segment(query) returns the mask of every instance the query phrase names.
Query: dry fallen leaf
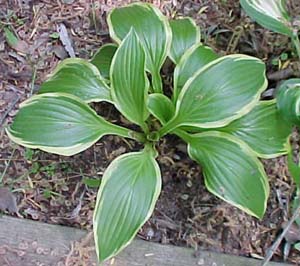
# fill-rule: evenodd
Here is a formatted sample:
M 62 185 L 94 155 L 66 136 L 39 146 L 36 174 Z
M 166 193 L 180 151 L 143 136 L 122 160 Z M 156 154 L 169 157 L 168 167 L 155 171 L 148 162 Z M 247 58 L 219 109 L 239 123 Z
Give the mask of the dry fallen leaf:
M 60 39 L 64 46 L 66 51 L 67 51 L 70 56 L 71 57 L 75 57 L 75 53 L 70 39 L 69 36 L 68 32 L 64 24 L 62 23 L 57 26 L 57 30 L 59 33 L 59 35 Z
M 15 196 L 13 194 L 8 188 L 3 187 L 1 188 L 0 189 L 0 210 L 2 211 L 6 211 L 6 210 L 10 212 L 11 213 L 18 213 L 18 210 Z

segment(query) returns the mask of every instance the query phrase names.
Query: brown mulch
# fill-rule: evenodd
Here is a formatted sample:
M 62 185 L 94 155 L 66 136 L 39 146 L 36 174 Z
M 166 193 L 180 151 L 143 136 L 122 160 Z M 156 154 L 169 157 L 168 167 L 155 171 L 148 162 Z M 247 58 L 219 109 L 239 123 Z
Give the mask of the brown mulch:
M 77 57 L 88 58 L 103 44 L 110 41 L 105 19 L 108 11 L 115 6 L 133 1 L 44 0 L 40 1 L 24 0 L 0 0 L 0 178 L 3 174 L 3 185 L 13 189 L 17 196 L 20 215 L 24 218 L 88 229 L 92 228 L 92 217 L 97 189 L 84 186 L 83 178 L 101 179 L 104 170 L 114 158 L 130 150 L 137 150 L 141 147 L 135 142 L 115 137 L 105 137 L 98 143 L 86 151 L 76 156 L 68 157 L 47 154 L 43 152 L 24 149 L 12 143 L 5 134 L 4 127 L 12 121 L 20 103 L 38 90 L 40 84 L 55 67 L 59 61 L 68 56 L 63 45 L 57 36 L 57 27 L 62 23 L 66 26 Z M 200 167 L 189 159 L 186 153 L 184 143 L 174 136 L 169 136 L 161 141 L 159 146 L 160 154 L 158 160 L 161 167 L 163 179 L 163 190 L 153 215 L 139 233 L 139 237 L 153 241 L 193 247 L 258 258 L 262 258 L 281 230 L 281 225 L 291 214 L 287 211 L 294 189 L 287 169 L 285 157 L 264 161 L 271 185 L 271 192 L 267 212 L 262 221 L 257 220 L 216 198 L 205 189 Z M 221 54 L 236 53 L 246 53 L 263 59 L 266 63 L 270 74 L 289 67 L 296 60 L 291 56 L 292 46 L 287 38 L 270 32 L 252 23 L 241 10 L 237 1 L 197 0 L 149 1 L 157 5 L 168 17 L 187 16 L 193 17 L 201 28 L 203 41 Z M 102 104 L 96 108 L 105 118 L 115 121 L 120 121 L 119 115 L 110 104 Z M 9 27 L 22 41 L 19 47 L 10 47 L 5 39 L 4 27 Z M 289 262 L 300 263 L 300 254 L 294 250 L 289 257 Z M 300 13 L 300 7 L 291 0 L 292 10 Z M 275 89 L 279 78 L 270 82 L 269 89 Z M 275 259 L 282 260 L 282 250 L 277 250 Z M 288 60 L 278 58 L 284 53 L 288 54 Z M 295 134 L 294 139 L 299 137 Z

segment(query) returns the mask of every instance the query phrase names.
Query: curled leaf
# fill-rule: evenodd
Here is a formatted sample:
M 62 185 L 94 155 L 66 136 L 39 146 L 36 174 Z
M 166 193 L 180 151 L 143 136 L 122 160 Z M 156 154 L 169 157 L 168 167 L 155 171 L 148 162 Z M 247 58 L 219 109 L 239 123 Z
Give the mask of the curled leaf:
M 279 86 L 278 91 L 276 96 L 277 100 L 277 106 L 283 118 L 290 123 L 300 126 L 300 79 L 291 79 L 284 82 Z
M 241 5 L 248 15 L 258 23 L 266 28 L 279 33 L 287 35 L 291 37 L 293 36 L 292 26 L 291 23 L 291 19 L 285 6 L 285 0 L 240 0 Z
M 116 51 L 118 46 L 115 44 L 106 44 L 102 46 L 101 47 L 97 52 L 96 52 L 91 61 L 91 63 L 97 67 L 100 73 L 105 79 L 109 79 L 110 71 L 110 69 L 113 57 Z

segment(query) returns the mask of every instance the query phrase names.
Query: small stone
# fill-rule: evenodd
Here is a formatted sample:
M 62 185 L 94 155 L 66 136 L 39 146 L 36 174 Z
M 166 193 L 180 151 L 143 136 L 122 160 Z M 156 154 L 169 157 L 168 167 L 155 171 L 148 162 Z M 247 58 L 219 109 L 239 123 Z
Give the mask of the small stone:
M 202 258 L 198 260 L 197 265 L 204 265 L 205 262 L 203 258 Z
M 187 200 L 189 197 L 189 195 L 187 194 L 182 194 L 181 197 L 182 200 Z
M 187 186 L 187 187 L 191 188 L 193 184 L 191 180 L 188 180 L 186 184 Z

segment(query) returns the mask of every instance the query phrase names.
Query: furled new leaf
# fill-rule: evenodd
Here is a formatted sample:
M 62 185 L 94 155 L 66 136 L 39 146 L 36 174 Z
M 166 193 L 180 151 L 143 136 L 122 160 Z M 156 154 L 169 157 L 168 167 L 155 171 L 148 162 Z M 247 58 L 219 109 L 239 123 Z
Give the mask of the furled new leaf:
M 96 206 L 94 214 L 94 232 L 97 254 L 100 262 L 108 259 L 115 255 L 129 244 L 143 224 L 145 223 L 152 213 L 161 189 L 161 177 L 159 167 L 154 158 L 153 152 L 145 150 L 142 152 L 129 153 L 116 158 L 105 171 L 100 188 L 98 193 Z
M 291 19 L 285 6 L 285 0 L 240 0 L 241 5 L 248 15 L 258 23 L 264 27 L 273 31 L 290 36 L 291 38 L 293 34 L 291 23 Z
M 291 79 L 282 83 L 278 89 L 278 92 L 276 96 L 277 100 L 277 106 L 279 110 L 279 111 L 286 121 L 287 121 L 294 124 L 295 125 L 300 126 L 300 79 Z
M 109 88 L 105 83 L 98 70 L 94 65 L 83 59 L 77 58 L 69 58 L 71 59 L 66 59 L 59 64 L 49 78 L 41 86 L 39 93 L 65 93 L 77 96 L 82 100 L 86 102 L 94 102 L 107 101 L 111 102 L 110 92 Z
M 21 107 L 12 124 L 7 130 L 9 137 L 16 143 L 29 148 L 37 148 L 49 152 L 69 156 L 80 152 L 88 148 L 104 135 L 109 134 L 117 134 L 123 136 L 130 135 L 129 130 L 109 123 L 99 116 L 85 103 L 78 98 L 69 94 L 55 93 L 46 93 L 31 97 L 30 99 L 22 103 Z
M 200 42 L 200 31 L 196 24 L 195 23 L 191 18 L 180 18 L 182 19 L 170 20 L 169 22 L 171 27 L 172 33 L 172 42 L 169 56 L 175 64 L 178 64 L 183 54 L 192 46 Z
M 131 121 L 145 128 L 145 121 L 149 115 L 147 110 L 146 103 L 147 95 L 149 84 L 145 70 L 145 53 L 143 47 L 140 42 L 138 37 L 133 28 L 132 28 L 126 37 L 122 42 L 115 55 L 111 67 L 111 91 L 112 97 L 116 106 L 125 117 Z
M 175 111 L 175 107 L 171 100 L 166 96 L 162 94 L 158 93 L 153 93 L 155 94 L 150 94 L 148 97 L 148 102 L 147 104 L 149 112 L 163 124 L 167 123 L 174 115 Z
M 115 44 L 109 43 L 111 44 L 106 44 L 104 45 L 96 52 L 91 61 L 91 63 L 97 67 L 100 73 L 105 79 L 109 79 L 111 63 L 114 55 L 116 51 L 118 46 Z
M 184 86 L 178 98 L 176 106 L 176 113 L 172 120 L 167 123 L 160 131 L 160 135 L 163 135 L 175 128 L 179 126 L 195 126 L 201 128 L 209 128 L 225 126 L 234 120 L 246 114 L 255 106 L 259 99 L 261 92 L 267 88 L 267 81 L 265 75 L 265 66 L 263 62 L 256 58 L 243 55 L 230 55 L 215 60 L 199 70 Z
M 204 174 L 206 188 L 212 193 L 224 200 L 250 214 L 259 218 L 263 217 L 266 207 L 269 190 L 268 180 L 261 163 L 256 157 L 254 153 L 241 141 L 234 137 L 222 132 L 207 132 L 193 135 L 188 146 L 188 152 L 191 158 L 198 162 L 202 166 Z
M 256 152 L 257 156 L 264 158 L 273 158 L 287 153 L 289 149 L 289 136 L 291 133 L 291 125 L 283 120 L 276 107 L 276 103 L 273 99 L 272 101 L 261 101 L 246 115 L 234 121 L 227 126 L 218 130 L 234 135 L 246 143 Z
M 202 68 L 209 63 L 218 58 L 218 55 L 210 48 L 201 44 L 196 44 L 186 51 L 179 63 L 176 67 L 174 71 L 174 86 L 173 99 L 176 103 L 176 101 L 180 92 L 187 81 L 191 77 Z
M 152 85 L 155 92 L 162 92 L 162 83 L 160 75 L 160 70 L 166 58 L 170 48 L 171 42 L 171 37 L 172 33 L 166 17 L 163 16 L 159 9 L 152 5 L 144 3 L 135 3 L 124 7 L 114 9 L 109 15 L 108 20 L 110 35 L 116 42 L 121 43 L 132 27 L 133 27 L 139 38 L 146 52 L 146 67 L 152 76 Z

